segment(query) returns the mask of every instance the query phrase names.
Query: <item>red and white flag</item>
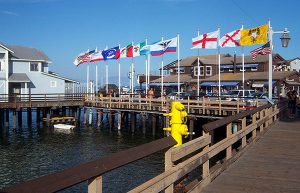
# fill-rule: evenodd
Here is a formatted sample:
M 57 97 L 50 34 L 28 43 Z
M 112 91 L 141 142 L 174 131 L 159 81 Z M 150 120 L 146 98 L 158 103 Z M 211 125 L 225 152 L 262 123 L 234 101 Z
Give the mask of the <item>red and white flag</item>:
M 226 34 L 220 39 L 219 44 L 222 47 L 233 47 L 240 46 L 240 43 L 239 43 L 241 35 L 240 36 L 241 32 L 240 34 L 240 29 L 233 31 Z
M 219 30 L 212 32 L 198 36 L 199 37 L 192 38 L 192 49 L 198 48 L 211 49 L 216 49 L 217 47 L 217 42 L 219 34 Z

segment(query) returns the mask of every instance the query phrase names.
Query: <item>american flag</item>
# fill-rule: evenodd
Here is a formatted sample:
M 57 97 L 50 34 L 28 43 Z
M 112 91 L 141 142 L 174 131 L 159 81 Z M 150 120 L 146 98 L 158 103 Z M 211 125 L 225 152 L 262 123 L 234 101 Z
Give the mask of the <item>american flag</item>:
M 255 49 L 250 52 L 252 56 L 252 59 L 255 60 L 258 54 L 259 55 L 266 55 L 271 53 L 270 42 L 267 42 L 266 44 L 260 47 Z

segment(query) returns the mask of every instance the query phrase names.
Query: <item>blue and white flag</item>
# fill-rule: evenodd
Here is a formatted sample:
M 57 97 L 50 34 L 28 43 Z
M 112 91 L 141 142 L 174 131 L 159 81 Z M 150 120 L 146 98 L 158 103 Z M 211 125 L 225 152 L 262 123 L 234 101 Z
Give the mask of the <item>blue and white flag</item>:
M 120 57 L 120 50 L 119 46 L 105 50 L 102 51 L 102 53 L 104 60 L 108 60 L 117 59 Z
M 167 40 L 161 41 L 155 44 L 151 45 L 150 50 L 152 56 L 159 56 L 167 52 L 176 52 L 177 46 L 177 42 L 178 42 L 177 38 L 178 37 Z

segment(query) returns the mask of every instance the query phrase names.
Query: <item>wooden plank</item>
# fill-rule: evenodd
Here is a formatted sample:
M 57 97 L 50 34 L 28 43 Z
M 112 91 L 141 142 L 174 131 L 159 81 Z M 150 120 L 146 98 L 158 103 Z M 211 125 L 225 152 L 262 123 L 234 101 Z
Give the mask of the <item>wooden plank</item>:
M 172 148 L 171 151 L 171 158 L 172 162 L 174 162 L 202 148 L 203 148 L 211 143 L 211 136 L 207 135 L 208 136 L 203 136 L 199 137 L 180 146 L 176 148 Z

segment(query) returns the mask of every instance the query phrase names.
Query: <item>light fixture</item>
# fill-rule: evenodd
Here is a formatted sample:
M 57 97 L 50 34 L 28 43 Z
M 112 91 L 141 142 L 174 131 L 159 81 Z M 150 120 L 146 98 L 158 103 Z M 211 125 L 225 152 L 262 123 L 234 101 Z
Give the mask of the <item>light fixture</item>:
M 288 29 L 286 27 L 285 30 L 284 30 L 280 39 L 281 39 L 282 47 L 288 47 L 289 40 L 292 38 L 290 38 L 288 33 L 290 33 L 286 30 Z

